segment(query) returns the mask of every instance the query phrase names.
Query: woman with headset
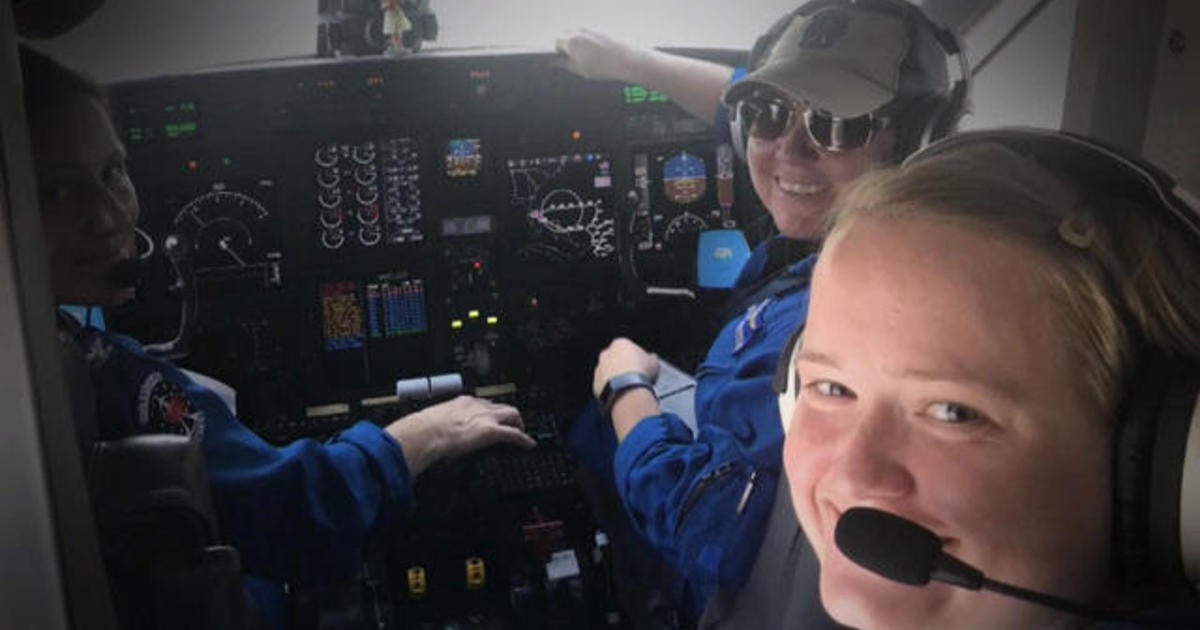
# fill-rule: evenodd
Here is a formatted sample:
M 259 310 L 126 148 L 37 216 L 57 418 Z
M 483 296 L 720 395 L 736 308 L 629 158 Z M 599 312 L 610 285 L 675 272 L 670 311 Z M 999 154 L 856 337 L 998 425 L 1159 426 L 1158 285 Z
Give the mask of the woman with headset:
M 412 413 L 381 428 L 364 420 L 324 443 L 306 438 L 276 449 L 246 428 L 220 398 L 167 361 L 149 355 L 135 340 L 76 322 L 63 313 L 60 328 L 83 350 L 95 390 L 99 440 L 115 440 L 144 433 L 180 433 L 201 439 L 221 532 L 238 548 L 245 573 L 262 579 L 248 581 L 263 615 L 276 627 L 283 624 L 283 582 L 302 587 L 349 578 L 359 569 L 364 548 L 373 533 L 401 520 L 415 507 L 412 486 L 415 477 L 432 464 L 498 443 L 533 447 L 516 408 L 466 396 Z M 24 45 L 20 49 L 25 107 L 28 113 L 43 227 L 47 242 L 54 295 L 59 304 L 116 306 L 134 297 L 129 283 L 116 280 L 115 267 L 133 255 L 139 207 L 136 190 L 125 168 L 125 150 L 112 123 L 103 87 Z
M 837 202 L 815 271 L 806 322 L 784 355 L 776 380 L 785 432 L 784 463 L 796 516 L 820 564 L 819 588 L 823 606 L 839 623 L 858 628 L 1040 628 L 1078 625 L 1077 615 L 1150 625 L 1154 620 L 1118 611 L 1195 605 L 1200 536 L 1187 525 L 1197 507 L 1196 471 L 1200 458 L 1200 205 L 1158 170 L 1091 141 L 1062 133 L 1034 130 L 998 130 L 959 134 L 914 155 L 901 168 L 863 177 Z M 913 588 L 930 579 L 930 566 L 897 551 L 920 547 L 923 536 L 932 548 L 982 571 L 986 578 L 1063 599 L 1067 611 L 940 583 Z M 890 513 L 930 532 L 912 535 L 875 521 L 857 532 L 862 507 Z M 969 572 L 943 564 L 953 580 Z
M 598 358 L 592 389 L 608 418 L 584 415 L 572 428 L 574 452 L 599 478 L 611 480 L 639 538 L 665 556 L 684 582 L 684 610 L 697 616 L 715 592 L 741 588 L 763 537 L 781 466 L 782 434 L 775 422 L 769 380 L 788 334 L 804 318 L 813 259 L 804 258 L 839 190 L 869 170 L 899 160 L 926 139 L 951 131 L 965 107 L 967 73 L 951 88 L 947 65 L 951 56 L 964 63 L 955 36 L 931 22 L 916 6 L 900 1 L 816 0 L 784 16 L 754 46 L 747 73 L 654 51 L 637 51 L 590 32 L 559 43 L 567 67 L 586 77 L 631 80 L 666 93 L 693 114 L 709 119 L 722 103 L 729 108 L 733 141 L 746 160 L 754 188 L 779 234 L 757 247 L 741 273 L 735 292 L 736 316 L 726 323 L 699 369 L 695 400 L 697 436 L 672 414 L 662 412 L 650 388 L 658 369 L 657 358 L 628 339 L 616 339 Z M 619 514 L 609 528 L 623 528 L 624 516 Z

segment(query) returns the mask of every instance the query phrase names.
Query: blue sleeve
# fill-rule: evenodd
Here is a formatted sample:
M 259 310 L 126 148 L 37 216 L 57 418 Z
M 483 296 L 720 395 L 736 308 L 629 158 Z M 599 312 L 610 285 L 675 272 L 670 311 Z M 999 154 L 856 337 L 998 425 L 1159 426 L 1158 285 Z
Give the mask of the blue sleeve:
M 750 569 L 763 536 L 781 468 L 783 435 L 776 397 L 771 385 L 779 353 L 807 311 L 807 284 L 813 260 L 809 259 L 788 269 L 792 284 L 751 307 L 723 327 L 697 373 L 695 403 L 698 432 L 695 437 L 679 418 L 667 413 L 643 419 L 616 448 L 613 465 L 616 488 L 633 523 L 653 548 L 661 549 L 702 602 L 718 587 L 740 589 Z
M 205 448 L 214 501 L 224 536 L 240 550 L 245 573 L 289 582 L 299 586 L 317 584 L 350 577 L 359 569 L 370 534 L 413 506 L 410 475 L 399 444 L 375 425 L 363 421 L 324 444 L 307 438 L 277 449 L 266 443 L 231 417 L 222 422 L 207 421 Z
M 744 582 L 761 539 L 777 478 L 777 470 L 756 469 L 738 444 L 738 440 L 719 425 L 705 424 L 694 439 L 690 430 L 675 415 L 663 414 L 642 420 L 617 447 L 614 466 L 617 489 L 634 524 L 652 547 L 664 552 L 700 601 L 707 601 L 718 586 L 737 588 Z
M 244 573 L 300 585 L 323 583 L 352 576 L 361 565 L 363 552 L 371 534 L 414 506 L 410 475 L 400 444 L 375 425 L 363 421 L 327 442 L 304 439 L 282 447 L 270 446 L 241 423 L 215 392 L 197 384 L 170 363 L 146 354 L 137 341 L 85 326 L 76 336 L 92 369 L 102 439 L 117 439 L 139 433 L 164 432 L 189 434 L 203 440 L 205 461 L 221 536 L 238 547 Z

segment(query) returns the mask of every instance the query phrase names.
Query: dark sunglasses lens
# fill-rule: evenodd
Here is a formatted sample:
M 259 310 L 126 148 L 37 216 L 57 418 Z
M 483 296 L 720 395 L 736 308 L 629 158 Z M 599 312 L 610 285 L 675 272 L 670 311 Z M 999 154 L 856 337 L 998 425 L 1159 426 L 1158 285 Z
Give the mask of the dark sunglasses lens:
M 870 115 L 847 119 L 836 118 L 822 112 L 809 112 L 806 118 L 808 132 L 812 140 L 823 149 L 834 151 L 846 151 L 864 146 L 870 139 L 873 128 L 873 121 Z
M 777 138 L 787 131 L 791 115 L 791 108 L 785 103 L 773 100 L 746 104 L 746 110 L 749 114 L 750 126 L 750 134 L 763 139 L 769 140 Z

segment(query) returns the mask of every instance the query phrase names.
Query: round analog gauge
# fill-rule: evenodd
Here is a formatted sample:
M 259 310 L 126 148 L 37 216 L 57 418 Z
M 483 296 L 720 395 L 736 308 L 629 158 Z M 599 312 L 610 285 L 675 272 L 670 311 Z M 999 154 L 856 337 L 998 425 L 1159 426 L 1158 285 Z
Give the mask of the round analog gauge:
M 194 262 L 196 271 L 245 268 L 265 263 L 266 255 L 262 243 L 257 242 L 256 236 L 265 222 L 269 219 L 269 213 L 258 201 L 244 194 L 230 191 L 213 191 L 197 197 L 186 204 L 173 219 L 173 230 L 188 237 L 193 246 Z
M 363 187 L 358 189 L 356 195 L 356 199 L 360 205 L 365 206 L 373 205 L 378 200 L 379 196 L 378 192 L 373 188 Z
M 380 217 L 379 206 L 377 205 L 361 206 L 357 213 L 359 222 L 366 225 L 371 225 L 377 223 Z
M 367 164 L 374 161 L 376 156 L 376 151 L 374 143 L 370 142 L 354 147 L 352 153 L 352 159 L 359 164 Z
M 327 189 L 336 187 L 340 181 L 340 177 L 338 173 L 335 169 L 330 169 L 326 168 L 319 171 L 317 177 L 317 182 L 320 187 Z
M 320 221 L 323 226 L 327 228 L 335 228 L 340 226 L 344 219 L 344 214 L 341 208 L 333 208 L 331 209 L 323 209 L 320 215 Z
M 382 233 L 377 225 L 364 225 L 359 228 L 358 237 L 363 246 L 371 247 L 379 243 L 382 237 Z
M 322 232 L 321 239 L 322 245 L 327 249 L 331 250 L 340 248 L 345 243 L 345 237 L 343 231 L 339 228 L 327 228 Z
M 365 165 L 361 165 L 355 169 L 354 176 L 356 181 L 361 185 L 366 186 L 371 186 L 376 182 L 378 174 L 374 164 L 367 164 Z
M 339 191 L 335 189 L 322 189 L 318 195 L 318 202 L 325 208 L 333 209 L 341 204 L 341 195 Z
M 685 212 L 674 218 L 668 225 L 664 233 L 664 241 L 670 245 L 682 239 L 696 234 L 708 228 L 708 226 L 704 219 L 694 214 Z
M 313 160 L 319 166 L 328 168 L 334 165 L 338 160 L 338 153 L 336 145 L 328 145 L 317 149 Z

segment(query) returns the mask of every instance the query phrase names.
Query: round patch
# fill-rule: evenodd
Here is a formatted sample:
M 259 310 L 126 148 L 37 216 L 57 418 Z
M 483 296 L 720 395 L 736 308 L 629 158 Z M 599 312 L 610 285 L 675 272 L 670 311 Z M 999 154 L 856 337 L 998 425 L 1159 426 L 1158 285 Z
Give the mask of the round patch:
M 169 433 L 183 435 L 192 435 L 200 415 L 179 385 L 165 379 L 160 372 L 153 372 L 146 377 L 139 389 L 138 404 L 138 418 L 140 430 L 144 433 Z

